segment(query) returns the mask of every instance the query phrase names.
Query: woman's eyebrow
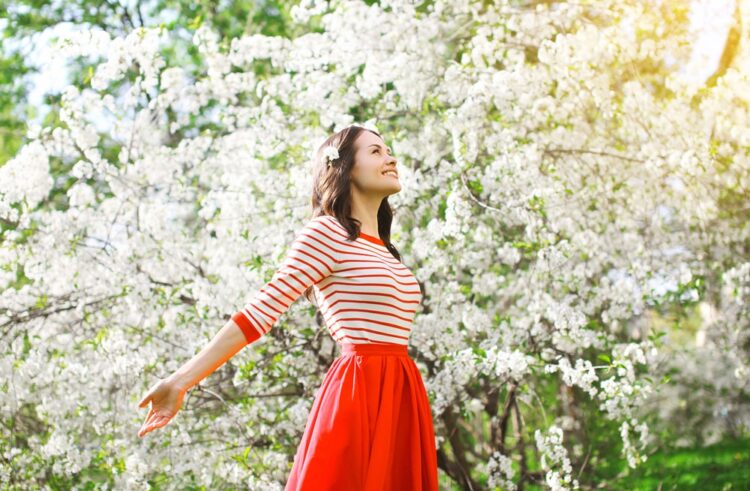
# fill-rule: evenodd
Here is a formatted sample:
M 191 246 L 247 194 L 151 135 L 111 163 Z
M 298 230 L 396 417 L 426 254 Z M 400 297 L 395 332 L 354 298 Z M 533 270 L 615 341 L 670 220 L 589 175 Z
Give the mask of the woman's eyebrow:
M 382 146 L 378 144 L 372 144 L 368 146 L 368 148 L 372 146 L 376 146 L 377 147 L 382 148 Z M 392 153 L 390 148 L 387 149 L 387 150 L 390 155 Z

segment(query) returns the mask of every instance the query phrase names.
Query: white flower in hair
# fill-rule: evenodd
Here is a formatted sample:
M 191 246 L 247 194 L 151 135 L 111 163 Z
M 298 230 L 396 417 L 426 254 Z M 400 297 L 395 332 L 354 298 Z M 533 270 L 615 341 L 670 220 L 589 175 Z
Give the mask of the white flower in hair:
M 326 161 L 328 166 L 330 167 L 332 163 L 332 160 L 339 158 L 338 148 L 329 145 L 323 149 L 324 161 Z

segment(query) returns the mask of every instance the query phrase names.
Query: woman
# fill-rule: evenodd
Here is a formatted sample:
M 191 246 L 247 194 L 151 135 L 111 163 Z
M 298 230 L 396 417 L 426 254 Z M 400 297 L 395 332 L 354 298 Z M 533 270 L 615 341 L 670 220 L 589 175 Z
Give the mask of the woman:
M 166 425 L 179 409 L 185 392 L 246 346 L 266 334 L 300 294 L 314 300 L 341 352 L 329 368 L 314 400 L 285 490 L 438 490 L 434 427 L 428 399 L 419 370 L 407 352 L 410 329 L 423 294 L 415 277 L 400 261 L 400 255 L 390 241 L 392 211 L 386 197 L 401 190 L 395 159 L 378 132 L 352 125 L 328 138 L 317 152 L 312 200 L 313 216 L 295 238 L 285 259 L 270 281 L 241 308 L 204 349 L 172 375 L 156 384 L 139 403 L 140 408 L 152 404 L 139 436 Z

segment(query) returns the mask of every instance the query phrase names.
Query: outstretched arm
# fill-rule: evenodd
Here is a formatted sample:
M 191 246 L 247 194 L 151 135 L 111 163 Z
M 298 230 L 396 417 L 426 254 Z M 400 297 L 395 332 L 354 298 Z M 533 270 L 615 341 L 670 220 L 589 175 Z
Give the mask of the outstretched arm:
M 269 332 L 279 318 L 308 287 L 318 283 L 334 273 L 340 260 L 340 245 L 343 240 L 341 233 L 332 223 L 330 217 L 320 216 L 310 220 L 296 236 L 285 259 L 270 281 L 251 297 L 243 308 L 234 313 L 232 318 L 245 335 L 248 345 Z
M 143 437 L 148 433 L 167 424 L 178 412 L 187 391 L 217 369 L 244 347 L 247 343 L 245 336 L 239 327 L 230 319 L 201 351 L 193 357 L 170 376 L 156 382 L 139 403 L 139 408 L 145 407 L 151 402 L 151 407 L 138 433 L 138 437 Z
M 268 332 L 279 318 L 306 289 L 332 274 L 338 261 L 336 257 L 337 244 L 342 238 L 326 217 L 318 217 L 310 220 L 294 239 L 287 256 L 270 281 L 251 297 L 244 307 L 235 313 L 206 346 L 170 376 L 157 382 L 139 402 L 141 408 L 151 402 L 151 408 L 139 433 L 139 437 L 167 424 L 177 412 L 187 391 L 220 367 L 245 346 L 255 341 Z
M 187 391 L 216 370 L 243 348 L 247 344 L 244 334 L 231 318 L 202 349 L 168 378 L 182 391 Z

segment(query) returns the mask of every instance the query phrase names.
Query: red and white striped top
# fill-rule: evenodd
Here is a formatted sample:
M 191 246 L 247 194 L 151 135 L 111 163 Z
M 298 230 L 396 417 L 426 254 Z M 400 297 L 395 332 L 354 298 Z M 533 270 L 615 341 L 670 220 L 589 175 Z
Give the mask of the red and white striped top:
M 268 332 L 279 318 L 306 289 L 312 285 L 317 302 L 331 336 L 339 343 L 390 343 L 408 345 L 413 319 L 422 298 L 420 286 L 411 271 L 390 253 L 380 238 L 362 233 L 353 241 L 348 241 L 347 232 L 335 217 L 326 215 L 310 219 L 296 236 L 285 259 L 270 281 L 254 294 L 242 309 L 233 314 L 232 318 L 242 331 L 250 344 Z

